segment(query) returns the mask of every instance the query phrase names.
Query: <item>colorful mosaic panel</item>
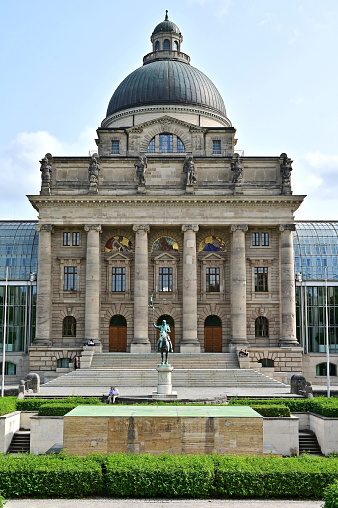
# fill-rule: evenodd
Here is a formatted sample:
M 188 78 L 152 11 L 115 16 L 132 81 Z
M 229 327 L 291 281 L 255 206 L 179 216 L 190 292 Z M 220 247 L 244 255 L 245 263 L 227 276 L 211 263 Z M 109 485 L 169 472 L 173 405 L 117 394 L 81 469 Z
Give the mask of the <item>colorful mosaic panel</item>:
M 154 243 L 152 248 L 152 252 L 157 250 L 162 251 L 179 251 L 178 243 L 173 238 L 166 236 L 165 236 L 158 238 Z
M 105 252 L 130 252 L 134 250 L 134 247 L 131 241 L 127 238 L 123 236 L 114 236 L 108 240 L 105 246 Z
M 225 252 L 226 250 L 226 245 L 224 241 L 219 237 L 213 235 L 207 237 L 202 241 L 201 241 L 199 245 L 198 252 L 205 251 L 220 251 Z

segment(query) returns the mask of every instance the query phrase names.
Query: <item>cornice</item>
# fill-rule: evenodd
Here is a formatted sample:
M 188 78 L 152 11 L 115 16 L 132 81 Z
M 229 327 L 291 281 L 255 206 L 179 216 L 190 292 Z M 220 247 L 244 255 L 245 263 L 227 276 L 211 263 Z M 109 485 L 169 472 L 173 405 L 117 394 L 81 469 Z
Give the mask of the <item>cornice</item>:
M 84 207 L 88 208 L 105 207 L 139 207 L 156 206 L 179 207 L 183 206 L 196 207 L 258 207 L 271 206 L 283 208 L 290 208 L 290 206 L 295 210 L 298 208 L 306 196 L 304 195 L 257 196 L 231 195 L 213 197 L 181 195 L 179 196 L 148 196 L 141 195 L 119 196 L 85 195 L 73 196 L 59 196 L 27 195 L 28 199 L 37 210 L 41 208 L 60 207 Z

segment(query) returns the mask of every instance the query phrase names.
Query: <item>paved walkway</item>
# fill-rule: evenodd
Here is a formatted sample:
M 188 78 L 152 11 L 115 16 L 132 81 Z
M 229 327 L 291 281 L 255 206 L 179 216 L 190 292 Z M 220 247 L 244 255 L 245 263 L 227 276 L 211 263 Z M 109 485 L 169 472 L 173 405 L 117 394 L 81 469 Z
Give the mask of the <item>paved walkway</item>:
M 28 499 L 16 500 L 10 500 L 5 506 L 5 508 L 130 508 L 191 508 L 288 508 L 319 508 L 323 505 L 323 501 L 304 501 L 282 500 L 192 500 L 146 500 L 129 499 L 93 498 L 91 499 L 70 500 L 66 499 L 42 500 L 32 500 Z

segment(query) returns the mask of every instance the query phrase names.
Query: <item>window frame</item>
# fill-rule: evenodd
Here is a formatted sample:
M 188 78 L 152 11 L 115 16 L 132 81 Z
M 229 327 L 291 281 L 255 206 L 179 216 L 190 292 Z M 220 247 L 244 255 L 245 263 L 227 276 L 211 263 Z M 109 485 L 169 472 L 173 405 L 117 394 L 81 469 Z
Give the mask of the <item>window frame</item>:
M 72 246 L 80 246 L 80 233 L 78 232 L 72 232 Z
M 120 154 L 120 140 L 113 139 L 112 141 L 111 139 L 111 154 L 114 155 Z M 117 144 L 117 149 L 115 149 L 113 148 L 114 144 Z
M 269 279 L 268 281 L 269 272 L 268 267 L 254 267 L 254 281 L 255 293 L 265 293 L 269 292 Z
M 167 266 L 159 266 L 158 279 L 158 289 L 160 293 L 172 293 L 173 291 L 173 267 Z M 167 287 L 168 289 L 166 290 L 163 288 Z M 165 286 L 166 281 L 167 285 Z
M 207 266 L 205 270 L 206 290 L 207 293 L 220 293 L 220 267 L 212 266 Z M 213 277 L 214 279 L 214 283 L 210 282 Z M 212 274 L 211 271 L 215 271 Z
M 77 266 L 68 265 L 64 267 L 63 289 L 63 291 L 68 292 L 76 292 L 77 290 L 77 279 L 78 275 Z
M 217 155 L 221 154 L 221 140 L 212 140 L 213 149 L 212 152 L 213 154 L 217 154 Z M 217 145 L 217 149 L 216 147 Z
M 264 316 L 258 316 L 255 321 L 255 337 L 258 338 L 269 338 L 269 323 L 268 319 Z M 259 332 L 262 331 L 262 333 Z
M 76 337 L 76 320 L 74 316 L 67 316 L 63 319 L 62 328 L 62 336 L 65 337 Z M 70 333 L 67 332 L 71 331 L 70 332 Z
M 67 247 L 71 245 L 71 233 L 69 232 L 63 232 L 63 246 L 67 246 Z
M 126 267 L 124 266 L 112 266 L 111 269 L 111 274 L 112 280 L 111 289 L 112 293 L 125 293 L 126 287 Z M 122 288 L 120 289 L 117 288 Z

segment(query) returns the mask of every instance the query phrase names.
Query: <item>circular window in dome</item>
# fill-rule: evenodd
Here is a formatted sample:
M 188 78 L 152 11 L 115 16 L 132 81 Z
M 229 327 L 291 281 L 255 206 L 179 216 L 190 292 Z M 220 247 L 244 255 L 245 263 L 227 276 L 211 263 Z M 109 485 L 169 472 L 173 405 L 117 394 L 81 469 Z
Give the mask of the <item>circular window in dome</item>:
M 127 238 L 123 236 L 113 236 L 113 237 L 109 239 L 106 243 L 105 248 L 105 252 L 130 252 L 134 250 L 134 248 L 132 242 Z
M 219 251 L 226 252 L 226 245 L 225 243 L 220 237 L 212 235 L 207 237 L 202 241 L 201 241 L 199 245 L 198 252 L 205 251 Z

